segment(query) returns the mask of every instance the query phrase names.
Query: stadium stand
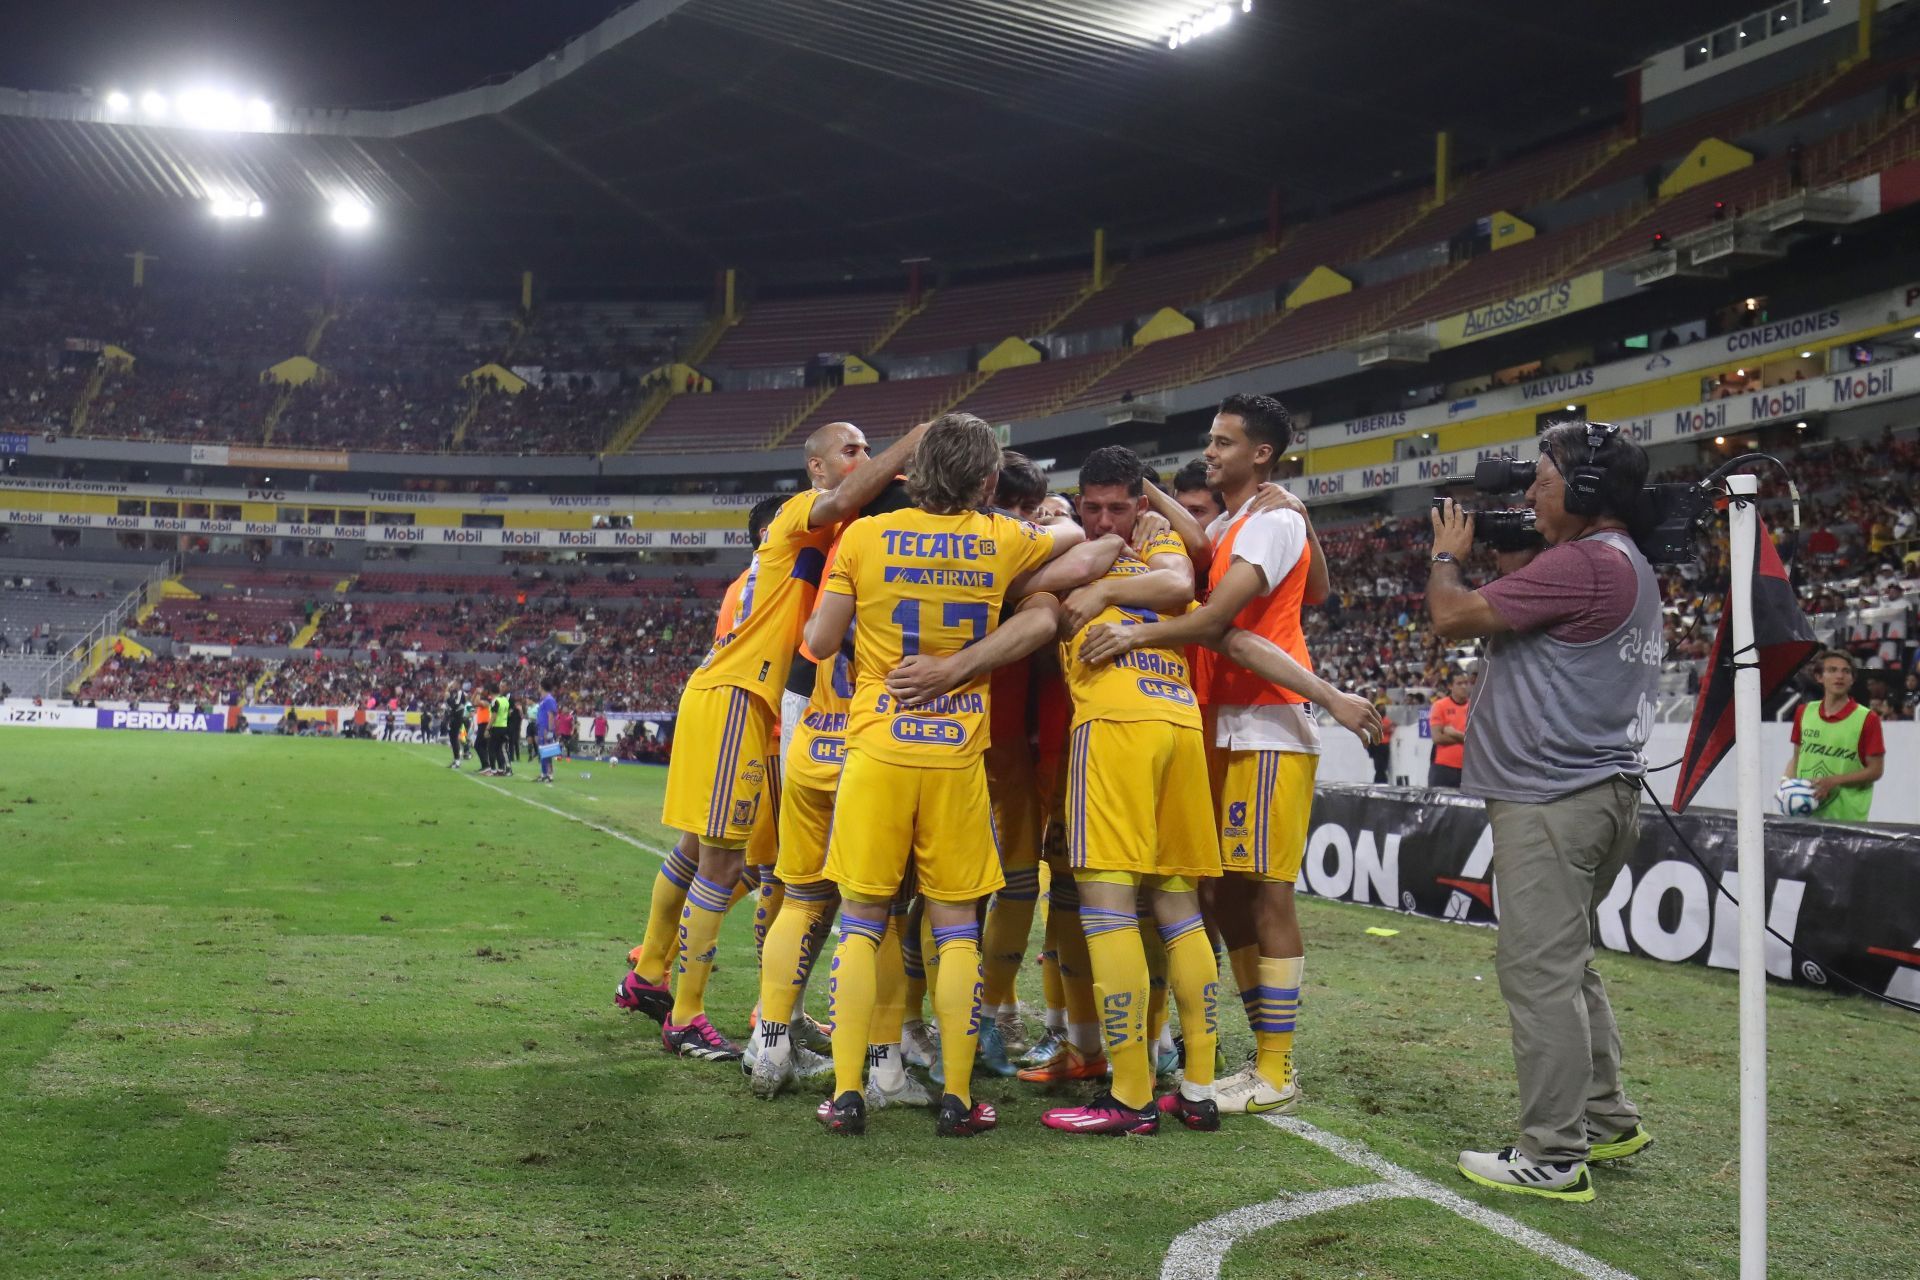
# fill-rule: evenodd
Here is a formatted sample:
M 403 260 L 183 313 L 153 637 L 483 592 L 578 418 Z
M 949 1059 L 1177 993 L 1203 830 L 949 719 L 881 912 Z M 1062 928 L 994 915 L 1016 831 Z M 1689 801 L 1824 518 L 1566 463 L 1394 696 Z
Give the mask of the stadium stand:
M 1085 272 L 1074 271 L 1015 277 L 998 281 L 937 288 L 884 346 L 886 355 L 911 356 L 964 349 L 977 344 L 993 345 L 1007 336 L 1032 337 L 1048 331 L 1062 319 L 1085 290 L 1090 280 Z
M 994 372 L 955 407 L 995 423 L 1048 414 L 1113 367 L 1126 352 L 1108 351 L 1088 355 L 1060 358 Z
M 894 434 L 903 428 L 924 421 L 946 408 L 980 379 L 979 374 L 965 373 L 838 387 L 786 433 L 783 440 L 802 443 L 813 430 L 833 421 L 845 421 Z
M 1163 307 L 1178 307 L 1209 298 L 1253 266 L 1257 252 L 1256 241 L 1248 237 L 1146 256 L 1130 264 L 1121 265 L 1109 285 L 1087 299 L 1070 317 L 1073 328 L 1084 330 L 1141 319 Z
M 719 451 L 763 448 L 825 393 L 823 389 L 801 387 L 772 390 L 683 394 L 672 397 L 665 408 L 627 450 L 634 453 L 662 453 L 696 449 Z
M 749 305 L 742 319 L 727 331 L 706 359 L 717 365 L 745 368 L 804 365 L 817 354 L 841 352 L 868 353 L 879 344 L 879 340 L 904 307 L 904 297 L 894 293 L 867 293 L 763 301 Z

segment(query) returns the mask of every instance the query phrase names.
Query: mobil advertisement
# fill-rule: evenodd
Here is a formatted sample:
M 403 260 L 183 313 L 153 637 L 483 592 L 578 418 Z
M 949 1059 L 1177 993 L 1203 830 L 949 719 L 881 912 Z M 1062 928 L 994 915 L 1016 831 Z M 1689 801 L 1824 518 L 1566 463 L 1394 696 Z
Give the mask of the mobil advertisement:
M 1834 411 L 1920 395 L 1920 355 L 1882 364 L 1865 366 L 1844 374 L 1776 386 L 1758 392 L 1673 409 L 1622 421 L 1621 429 L 1643 446 L 1722 434 L 1737 428 L 1798 419 L 1810 413 Z M 1537 437 L 1529 436 L 1497 444 L 1449 452 L 1390 464 L 1308 474 L 1284 481 L 1290 490 L 1309 503 L 1343 499 L 1364 493 L 1439 483 L 1470 477 L 1478 460 L 1495 456 L 1533 457 L 1537 451 Z

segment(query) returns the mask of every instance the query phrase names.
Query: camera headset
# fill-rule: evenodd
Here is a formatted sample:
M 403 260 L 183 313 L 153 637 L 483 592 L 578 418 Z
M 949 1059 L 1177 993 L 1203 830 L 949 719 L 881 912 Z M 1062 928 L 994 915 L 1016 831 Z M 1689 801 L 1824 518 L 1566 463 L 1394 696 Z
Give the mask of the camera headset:
M 1564 507 L 1569 514 L 1586 517 L 1596 517 L 1602 514 L 1606 505 L 1607 470 L 1598 463 L 1598 453 L 1620 433 L 1619 424 L 1589 421 L 1586 425 L 1586 454 L 1584 459 L 1567 469 L 1563 477 L 1565 486 Z

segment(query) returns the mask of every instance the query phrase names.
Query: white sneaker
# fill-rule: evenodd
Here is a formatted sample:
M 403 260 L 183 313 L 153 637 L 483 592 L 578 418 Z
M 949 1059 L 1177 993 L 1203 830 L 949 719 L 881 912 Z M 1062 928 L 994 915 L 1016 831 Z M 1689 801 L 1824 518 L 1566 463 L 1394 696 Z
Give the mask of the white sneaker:
M 879 1080 L 870 1078 L 865 1089 L 865 1097 L 870 1111 L 890 1107 L 932 1107 L 937 1099 L 912 1073 L 903 1073 L 901 1084 L 892 1089 L 883 1088 Z
M 813 1083 L 831 1079 L 834 1069 L 832 1060 L 791 1042 L 784 1053 L 777 1055 L 762 1055 L 758 1034 L 751 1034 L 746 1040 L 741 1059 L 743 1073 L 748 1076 L 752 1093 L 764 1100 L 772 1100 L 791 1083 Z
M 1238 1072 L 1215 1083 L 1215 1100 L 1220 1114 L 1291 1114 L 1302 1098 L 1297 1073 L 1291 1073 L 1285 1089 L 1277 1088 L 1250 1064 Z
M 1495 1189 L 1579 1202 L 1593 1201 L 1595 1193 L 1586 1162 L 1578 1161 L 1547 1163 L 1537 1162 L 1511 1146 L 1496 1152 L 1461 1151 L 1456 1168 L 1472 1183 Z
M 902 1042 L 902 1053 L 906 1065 L 930 1068 L 940 1058 L 939 1040 L 936 1030 L 922 1020 L 908 1021 L 903 1027 Z

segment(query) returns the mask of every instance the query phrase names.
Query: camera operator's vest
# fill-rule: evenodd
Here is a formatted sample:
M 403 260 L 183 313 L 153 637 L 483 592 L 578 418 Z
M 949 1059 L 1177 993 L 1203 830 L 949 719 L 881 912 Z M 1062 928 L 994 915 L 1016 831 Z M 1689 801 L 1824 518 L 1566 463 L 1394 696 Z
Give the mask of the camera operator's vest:
M 1488 639 L 1488 658 L 1471 705 L 1472 730 L 1467 736 L 1461 791 L 1492 799 L 1537 803 L 1567 795 L 1621 774 L 1642 775 L 1646 768 L 1642 750 L 1652 727 L 1664 648 L 1663 620 L 1658 580 L 1642 554 L 1624 531 L 1606 530 L 1588 536 L 1622 552 L 1633 566 L 1637 585 L 1633 607 L 1615 630 L 1595 641 L 1572 643 L 1555 639 L 1544 630 L 1496 635 Z

